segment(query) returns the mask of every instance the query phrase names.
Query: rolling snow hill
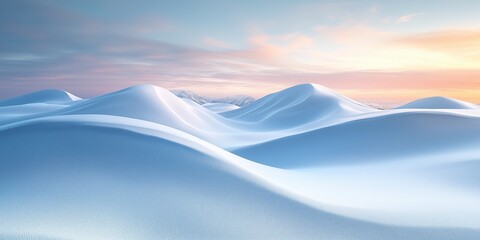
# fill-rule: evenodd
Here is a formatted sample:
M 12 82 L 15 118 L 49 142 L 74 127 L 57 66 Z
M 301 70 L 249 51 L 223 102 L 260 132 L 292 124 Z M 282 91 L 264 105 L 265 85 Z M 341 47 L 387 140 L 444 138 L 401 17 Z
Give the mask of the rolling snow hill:
M 413 107 L 380 111 L 356 102 L 319 85 L 303 84 L 269 95 L 241 108 L 224 103 L 208 103 L 202 106 L 190 100 L 182 100 L 167 90 L 151 85 L 139 85 L 86 100 L 59 90 L 40 91 L 0 102 L 0 239 L 306 239 L 480 239 L 480 160 L 480 111 L 467 104 L 448 99 L 421 101 Z
M 436 97 L 432 97 L 419 99 L 399 107 L 396 108 L 400 109 L 465 109 L 480 110 L 480 109 L 477 105 L 470 103 L 451 98 L 438 96 Z
M 441 113 L 429 112 L 401 112 L 397 113 L 389 113 L 373 117 L 364 118 L 285 137 L 262 143 L 237 149 L 232 152 L 242 157 L 271 166 L 285 168 L 291 168 L 353 164 L 361 164 L 365 162 L 385 161 L 400 161 L 409 157 L 441 155 L 447 153 L 453 154 L 457 152 L 474 151 L 480 145 L 480 112 L 476 115 L 463 115 L 445 112 Z M 278 151 L 278 149 L 290 149 L 287 151 Z
M 266 96 L 245 107 L 220 114 L 227 118 L 243 122 L 251 122 L 262 125 L 266 128 L 291 127 L 296 127 L 311 122 L 333 118 L 339 118 L 362 113 L 373 112 L 375 109 L 354 101 L 336 93 L 331 90 L 321 86 L 313 84 L 301 84 Z
M 16 105 L 30 104 L 34 103 L 51 104 L 70 104 L 75 101 L 81 100 L 82 99 L 68 92 L 54 89 L 50 89 L 46 90 L 42 90 L 12 98 L 3 100 L 0 100 L 0 107 Z
M 27 236 L 32 235 L 70 239 L 92 239 L 119 238 L 127 239 L 190 238 L 228 238 L 337 239 L 342 238 L 369 239 L 373 238 L 390 239 L 416 238 L 421 239 L 441 239 L 447 236 L 459 239 L 470 239 L 480 236 L 480 232 L 472 229 L 409 227 L 391 226 L 353 219 L 326 212 L 303 203 L 300 196 L 286 192 L 260 174 L 265 167 L 237 157 L 189 135 L 161 125 L 120 117 L 86 115 L 44 118 L 1 128 L 2 152 L 6 158 L 2 158 L 0 171 L 5 180 L 0 185 L 7 194 L 2 198 L 0 226 L 0 232 L 15 236 Z M 28 148 L 19 148 L 19 146 L 33 146 Z

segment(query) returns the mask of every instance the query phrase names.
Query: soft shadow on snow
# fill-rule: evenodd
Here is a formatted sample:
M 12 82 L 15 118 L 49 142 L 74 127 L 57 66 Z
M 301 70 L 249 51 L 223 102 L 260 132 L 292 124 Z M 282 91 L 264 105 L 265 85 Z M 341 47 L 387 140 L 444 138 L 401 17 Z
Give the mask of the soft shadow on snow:
M 82 100 L 62 91 L 40 92 L 0 102 L 0 239 L 48 239 L 39 236 L 73 239 L 163 239 L 168 238 L 201 239 L 480 239 L 480 198 L 478 174 L 480 154 L 480 110 L 459 108 L 450 109 L 440 101 L 433 101 L 439 109 L 398 109 L 379 111 L 356 102 L 318 85 L 304 84 L 272 94 L 242 108 L 225 111 L 226 105 L 203 106 L 181 100 L 167 90 L 149 85 L 136 86 L 87 100 Z

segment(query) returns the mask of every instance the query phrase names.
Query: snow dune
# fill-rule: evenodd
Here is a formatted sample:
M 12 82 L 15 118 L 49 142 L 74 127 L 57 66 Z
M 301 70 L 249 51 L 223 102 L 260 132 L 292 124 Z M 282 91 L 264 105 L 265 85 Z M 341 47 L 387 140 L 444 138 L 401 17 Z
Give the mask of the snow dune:
M 188 103 L 173 94 L 167 90 L 151 85 L 139 85 L 94 98 L 89 100 L 61 110 L 55 113 L 55 115 L 65 115 L 94 114 L 120 116 L 153 122 L 172 127 L 210 141 L 215 141 L 215 133 L 228 133 L 235 132 L 236 128 L 230 124 L 222 117 L 217 114 L 194 103 Z
M 331 90 L 319 85 L 311 84 L 302 84 L 271 94 L 256 101 L 240 109 L 222 113 L 224 117 L 244 122 L 253 122 L 267 128 L 275 128 L 296 127 L 307 123 L 329 118 L 335 118 L 373 111 L 374 109 L 354 101 L 336 93 Z
M 396 109 L 379 111 L 349 99 L 319 85 L 302 84 L 267 96 L 241 108 L 225 111 L 232 106 L 213 104 L 203 106 L 180 99 L 165 89 L 150 85 L 136 86 L 82 101 L 65 92 L 51 90 L 1 101 L 0 115 L 0 239 L 319 239 L 480 239 L 480 175 L 480 111 L 463 107 L 441 107 L 434 109 Z
M 191 238 L 199 239 L 226 238 L 338 239 L 355 237 L 355 239 L 399 239 L 410 238 L 425 239 L 451 237 L 467 239 L 479 236 L 480 232 L 470 229 L 410 227 L 389 226 L 347 218 L 320 210 L 298 201 L 257 175 L 264 167 L 250 163 L 189 135 L 167 127 L 125 118 L 86 115 L 48 118 L 2 128 L 1 138 L 4 143 L 2 153 L 8 156 L 1 161 L 1 175 L 8 180 L 1 183 L 5 195 L 0 206 L 1 218 L 0 231 L 9 235 L 34 235 L 72 239 L 126 239 Z M 19 149 L 24 145 L 33 147 Z
M 58 104 L 70 104 L 75 101 L 81 100 L 82 99 L 68 92 L 54 89 L 50 89 L 44 90 L 34 92 L 16 97 L 0 101 L 0 107 L 7 106 L 27 104 L 37 103 Z
M 365 162 L 380 161 L 392 161 L 401 160 L 408 157 L 427 155 L 439 155 L 477 149 L 480 145 L 480 115 L 463 115 L 444 112 L 401 112 L 395 113 L 388 112 L 379 116 L 363 118 L 299 134 L 289 136 L 237 149 L 232 152 L 245 158 L 271 166 L 283 168 L 296 168 L 327 165 L 360 164 Z M 278 151 L 278 149 L 290 149 L 287 151 Z
M 54 89 L 48 89 L 34 92 L 5 100 L 0 100 L 0 125 L 4 124 L 42 116 L 49 113 L 66 107 L 82 101 L 82 99 L 68 92 Z
M 121 116 L 154 122 L 178 129 L 215 144 L 224 148 L 232 149 L 246 146 L 313 129 L 331 120 L 335 121 L 339 118 L 354 115 L 358 112 L 376 111 L 337 94 L 323 87 L 310 84 L 306 84 L 290 88 L 263 98 L 254 103 L 248 105 L 244 108 L 225 112 L 220 115 L 197 104 L 185 101 L 177 97 L 169 91 L 152 85 L 141 85 L 128 88 L 74 104 L 56 111 L 37 115 L 29 115 L 14 119 L 18 121 L 42 116 L 57 115 L 95 114 Z M 246 117 L 225 117 L 225 115 L 236 115 L 247 111 Z M 3 119 L 3 124 L 10 123 L 12 119 Z M 256 122 L 252 122 L 249 118 L 262 118 Z M 287 104 L 292 97 L 294 98 L 293 103 Z M 303 108 L 307 109 L 305 114 L 301 113 Z M 273 103 L 277 100 L 283 100 L 279 103 Z M 274 107 L 267 106 L 272 103 Z M 256 111 L 251 111 L 252 107 Z
M 480 109 L 477 105 L 470 103 L 451 98 L 438 96 L 436 97 L 432 97 L 419 99 L 399 107 L 396 108 L 400 109 L 463 109 L 480 110 Z

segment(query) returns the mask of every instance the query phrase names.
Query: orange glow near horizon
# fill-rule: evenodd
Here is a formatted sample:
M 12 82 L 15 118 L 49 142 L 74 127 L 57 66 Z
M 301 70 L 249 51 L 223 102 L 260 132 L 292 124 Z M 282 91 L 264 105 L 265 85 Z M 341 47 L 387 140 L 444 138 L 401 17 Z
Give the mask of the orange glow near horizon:
M 379 103 L 400 104 L 412 101 L 420 98 L 436 96 L 445 96 L 477 104 L 480 104 L 480 71 L 468 70 L 439 70 L 437 71 L 415 72 L 357 72 L 322 74 L 299 74 L 295 75 L 261 76 L 253 76 L 257 83 L 247 84 L 239 82 L 232 84 L 225 83 L 216 85 L 204 86 L 200 84 L 194 85 L 186 85 L 178 87 L 195 91 L 201 94 L 218 96 L 219 95 L 224 96 L 241 94 L 250 95 L 256 98 L 260 98 L 267 94 L 272 93 L 297 84 L 308 83 L 313 83 L 320 84 L 339 92 L 357 101 L 369 103 Z
M 368 103 L 389 104 L 394 106 L 399 105 L 413 101 L 421 98 L 437 96 L 441 96 L 448 97 L 476 104 L 480 104 L 480 90 L 447 89 L 437 90 L 426 90 L 404 89 L 380 89 L 374 90 L 370 89 L 360 90 L 347 90 L 340 89 L 337 91 L 345 95 L 362 103 Z M 386 101 L 379 101 L 379 99 L 389 99 Z
M 159 17 L 158 12 L 166 11 L 162 1 L 157 1 L 155 14 L 147 18 L 140 12 L 131 15 L 129 19 L 116 19 L 116 14 L 108 21 L 80 8 L 58 1 L 51 6 L 40 1 L 22 2 L 18 4 L 14 1 L 6 7 L 6 12 L 22 12 L 29 10 L 28 19 L 16 14 L 10 14 L 0 33 L 7 37 L 0 58 L 0 98 L 6 98 L 37 90 L 48 88 L 64 89 L 82 97 L 88 98 L 138 84 L 152 84 L 168 89 L 186 89 L 206 95 L 250 95 L 257 98 L 300 83 L 317 83 L 338 91 L 358 101 L 403 103 L 418 98 L 440 95 L 480 104 L 480 24 L 480 20 L 473 3 L 445 7 L 441 4 L 432 6 L 419 1 L 402 7 L 392 3 L 359 4 L 354 1 L 343 3 L 335 1 L 304 6 L 295 1 L 278 3 L 274 9 L 270 6 L 253 20 L 248 7 L 232 21 L 230 11 L 219 11 L 222 21 L 210 22 L 211 11 L 205 12 L 205 18 L 193 14 L 191 21 L 185 22 L 188 18 L 181 13 L 170 21 Z M 456 7 L 459 14 L 446 15 L 451 9 Z M 121 9 L 109 9 L 104 18 Z M 285 4 L 277 13 L 270 12 Z M 233 5 L 243 5 L 242 0 Z M 216 29 L 215 24 L 223 25 Z

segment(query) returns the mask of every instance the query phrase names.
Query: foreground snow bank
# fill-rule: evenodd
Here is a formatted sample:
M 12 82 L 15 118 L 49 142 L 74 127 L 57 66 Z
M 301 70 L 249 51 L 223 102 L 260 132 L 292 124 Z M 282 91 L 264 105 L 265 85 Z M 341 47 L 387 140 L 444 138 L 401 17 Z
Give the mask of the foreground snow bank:
M 229 239 L 275 238 L 279 239 L 403 239 L 407 238 L 424 239 L 470 239 L 480 236 L 480 232 L 469 229 L 395 227 L 356 220 L 325 212 L 300 202 L 256 174 L 264 167 L 248 162 L 193 137 L 160 125 L 148 129 L 140 126 L 149 124 L 135 120 L 116 117 L 87 116 L 81 117 L 71 116 L 32 121 L 3 128 L 0 133 L 2 158 L 0 162 L 1 188 L 5 194 L 0 205 L 0 232 L 10 236 L 26 236 L 31 235 L 72 239 L 156 239 L 160 238 Z

